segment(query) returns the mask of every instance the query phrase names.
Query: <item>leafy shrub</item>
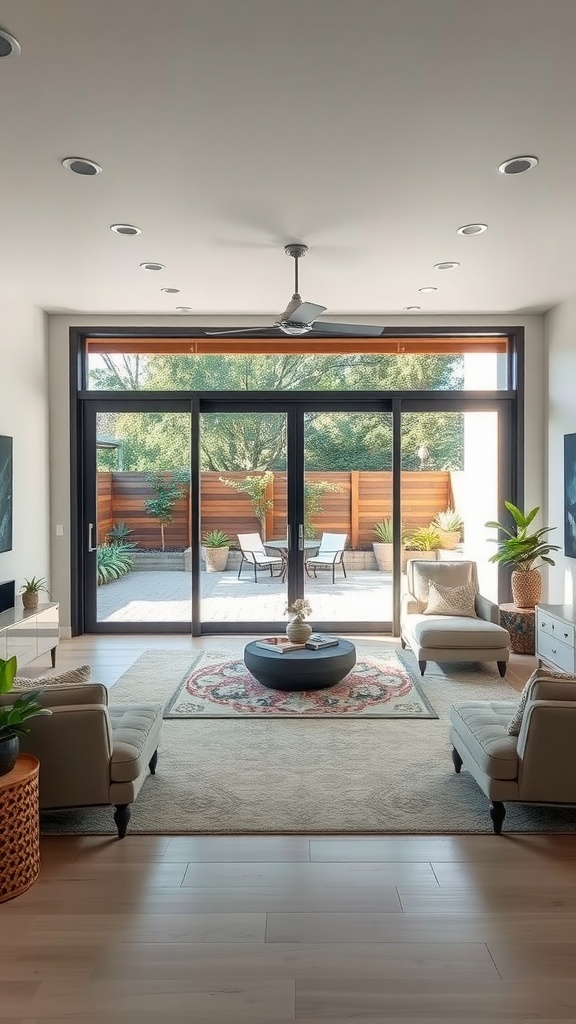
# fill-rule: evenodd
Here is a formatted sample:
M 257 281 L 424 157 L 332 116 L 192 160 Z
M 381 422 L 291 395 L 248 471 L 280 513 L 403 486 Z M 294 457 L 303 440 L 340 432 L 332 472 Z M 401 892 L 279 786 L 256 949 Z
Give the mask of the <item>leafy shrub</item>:
M 130 546 L 126 544 L 116 543 L 98 546 L 97 555 L 97 567 L 98 585 L 102 585 L 125 575 L 131 571 L 133 567 L 133 561 L 130 552 Z

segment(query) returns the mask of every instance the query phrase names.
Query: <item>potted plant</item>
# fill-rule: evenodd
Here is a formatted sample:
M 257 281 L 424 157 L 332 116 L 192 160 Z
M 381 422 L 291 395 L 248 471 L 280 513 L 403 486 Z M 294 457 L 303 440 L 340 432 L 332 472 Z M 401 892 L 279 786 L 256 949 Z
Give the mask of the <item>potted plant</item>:
M 453 508 L 449 506 L 447 508 L 437 513 L 432 520 L 430 526 L 439 532 L 441 542 L 440 547 L 446 550 L 455 550 L 459 543 L 461 538 L 461 531 L 463 524 L 463 520 L 459 513 Z
M 27 610 L 33 610 L 37 609 L 39 601 L 39 592 L 45 592 L 50 596 L 47 588 L 45 579 L 36 579 L 34 576 L 29 579 L 25 578 L 21 590 L 23 607 Z
M 305 622 L 305 616 L 312 613 L 312 608 L 310 602 L 306 599 L 297 599 L 291 603 L 287 603 L 285 611 L 292 617 L 286 628 L 286 633 L 289 639 L 295 643 L 306 643 L 312 632 L 312 628 L 309 624 Z
M 486 522 L 485 527 L 498 530 L 507 535 L 505 539 L 495 539 L 499 550 L 490 558 L 490 562 L 512 566 L 511 586 L 514 604 L 520 608 L 534 608 L 541 598 L 541 575 L 538 567 L 544 563 L 552 566 L 556 564 L 550 556 L 550 552 L 560 550 L 560 546 L 551 544 L 544 537 L 556 527 L 544 527 L 529 533 L 529 529 L 541 508 L 536 507 L 525 513 L 508 500 L 504 503 L 513 520 L 512 530 L 508 526 L 495 521 Z
M 431 560 L 436 560 L 436 551 L 441 547 L 441 540 L 439 532 L 432 525 L 425 527 L 419 527 L 406 538 L 406 548 L 403 554 L 402 565 L 402 571 L 405 571 L 407 561 L 412 558 Z
M 218 530 L 214 530 L 205 533 L 202 538 L 202 550 L 207 572 L 221 572 L 225 570 L 231 541 L 229 536 L 225 532 Z
M 43 708 L 36 702 L 41 690 L 26 690 L 21 693 L 11 705 L 0 706 L 0 776 L 7 774 L 15 765 L 19 750 L 19 733 L 26 733 L 30 730 L 23 724 L 28 718 L 41 715 L 45 716 L 53 713 L 48 709 Z M 0 659 L 0 694 L 11 692 L 17 668 L 17 660 L 14 656 L 6 661 Z
M 376 535 L 377 541 L 373 542 L 373 549 L 379 571 L 393 572 L 393 521 L 390 517 L 375 524 L 372 532 Z M 403 532 L 402 530 L 401 545 L 404 540 Z

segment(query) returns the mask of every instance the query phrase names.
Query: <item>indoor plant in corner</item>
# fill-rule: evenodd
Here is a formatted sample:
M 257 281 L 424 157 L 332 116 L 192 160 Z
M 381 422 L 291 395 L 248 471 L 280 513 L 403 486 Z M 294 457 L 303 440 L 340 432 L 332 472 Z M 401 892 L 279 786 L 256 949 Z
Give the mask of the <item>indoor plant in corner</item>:
M 50 596 L 46 585 L 46 580 L 42 578 L 37 579 L 34 576 L 29 579 L 25 578 L 21 590 L 23 607 L 27 610 L 33 610 L 37 609 L 39 601 L 39 593 L 43 591 Z
M 550 544 L 544 537 L 556 527 L 543 527 L 530 533 L 529 529 L 541 508 L 536 507 L 525 513 L 508 500 L 504 503 L 513 520 L 513 528 L 495 521 L 486 522 L 486 527 L 498 530 L 507 535 L 504 540 L 496 540 L 498 551 L 490 558 L 490 562 L 512 566 L 511 586 L 514 604 L 520 608 L 534 608 L 541 596 L 541 577 L 539 566 L 543 563 L 554 566 L 555 562 L 550 557 L 550 552 L 559 550 L 561 546 Z
M 19 733 L 26 733 L 30 730 L 23 723 L 28 719 L 35 716 L 46 716 L 53 713 L 48 709 L 40 707 L 37 700 L 41 690 L 24 690 L 11 705 L 0 705 L 0 776 L 7 774 L 15 765 L 19 750 Z M 14 656 L 6 661 L 0 658 L 0 695 L 11 692 L 17 668 L 17 660 Z
M 231 541 L 229 536 L 225 532 L 218 530 L 214 530 L 205 533 L 202 538 L 202 552 L 205 562 L 207 572 L 221 572 L 225 570 Z
M 291 617 L 286 629 L 286 634 L 293 643 L 298 643 L 305 644 L 312 634 L 312 627 L 305 621 L 305 616 L 311 614 L 312 610 L 310 602 L 306 599 L 299 598 L 287 604 L 285 610 Z

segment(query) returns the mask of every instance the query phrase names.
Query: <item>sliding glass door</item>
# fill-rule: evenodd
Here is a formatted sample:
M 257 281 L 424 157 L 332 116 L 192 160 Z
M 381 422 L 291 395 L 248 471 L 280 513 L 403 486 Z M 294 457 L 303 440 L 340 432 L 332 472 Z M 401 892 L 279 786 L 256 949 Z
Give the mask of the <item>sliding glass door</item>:
M 305 596 L 312 608 L 310 619 L 317 629 L 336 632 L 397 632 L 403 575 L 408 557 L 470 557 L 478 562 L 483 592 L 496 600 L 498 583 L 484 522 L 497 518 L 503 496 L 512 495 L 511 403 L 443 397 L 410 399 L 311 394 L 226 396 L 210 394 L 174 398 L 141 395 L 115 398 L 93 395 L 84 404 L 78 538 L 78 591 L 85 632 L 268 633 L 286 629 L 286 603 Z M 449 508 L 462 518 L 455 547 L 430 537 L 430 523 Z

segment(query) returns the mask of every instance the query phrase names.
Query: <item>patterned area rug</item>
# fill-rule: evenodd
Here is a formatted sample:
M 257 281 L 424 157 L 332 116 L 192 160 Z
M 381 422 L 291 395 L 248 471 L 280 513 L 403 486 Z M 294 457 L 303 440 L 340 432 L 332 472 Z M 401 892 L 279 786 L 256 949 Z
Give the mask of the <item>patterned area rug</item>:
M 455 700 L 509 700 L 512 717 L 520 694 L 499 677 L 495 665 L 457 664 L 440 666 L 430 662 L 419 685 L 439 717 L 434 719 L 321 716 L 299 720 L 278 717 L 169 719 L 163 722 L 157 774 L 147 778 L 133 806 L 130 834 L 295 834 L 300 835 L 372 833 L 379 834 L 409 833 L 430 834 L 493 833 L 486 798 L 468 771 L 455 775 L 450 754 L 448 711 Z M 109 693 L 112 704 L 157 701 L 166 704 L 200 652 L 192 639 L 186 650 L 149 649 L 121 678 Z M 509 804 L 504 832 L 574 832 L 574 810 Z M 42 814 L 44 834 L 115 834 L 111 807 Z M 383 657 L 397 645 L 373 640 L 354 640 L 361 661 L 379 647 Z M 227 643 L 215 638 L 213 651 L 227 650 L 228 658 L 240 658 L 245 641 L 230 638 Z M 210 641 L 204 640 L 201 648 L 213 649 Z M 419 672 L 413 659 L 413 674 Z
M 271 689 L 258 683 L 246 668 L 241 658 L 230 658 L 223 652 L 207 652 L 194 662 L 168 703 L 164 714 L 164 718 L 231 717 L 273 717 L 316 718 L 322 716 L 349 718 L 437 718 L 413 676 L 396 652 L 383 656 L 380 651 L 364 652 L 349 675 L 336 686 L 317 690 L 290 692 Z M 277 656 L 289 658 L 290 654 Z

